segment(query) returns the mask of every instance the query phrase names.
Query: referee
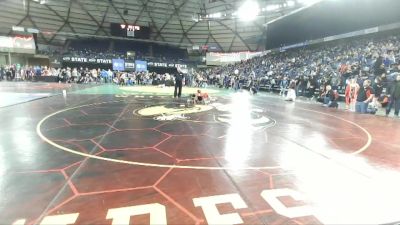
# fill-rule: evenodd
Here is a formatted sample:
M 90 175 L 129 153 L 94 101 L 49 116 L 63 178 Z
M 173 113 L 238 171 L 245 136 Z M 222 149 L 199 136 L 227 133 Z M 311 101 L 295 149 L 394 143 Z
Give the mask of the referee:
M 182 93 L 182 85 L 184 77 L 183 73 L 181 73 L 178 69 L 178 73 L 175 76 L 175 84 L 174 97 L 175 99 L 178 95 L 178 98 L 180 98 Z

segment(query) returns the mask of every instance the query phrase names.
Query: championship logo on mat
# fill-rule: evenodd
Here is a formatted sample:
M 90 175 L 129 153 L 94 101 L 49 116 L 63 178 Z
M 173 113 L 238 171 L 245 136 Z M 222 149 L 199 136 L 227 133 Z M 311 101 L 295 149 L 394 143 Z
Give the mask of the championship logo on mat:
M 180 120 L 186 120 L 191 118 L 187 115 L 203 112 L 208 111 L 213 109 L 213 107 L 208 105 L 196 105 L 190 106 L 183 104 L 165 104 L 167 105 L 153 106 L 144 108 L 136 112 L 138 114 L 142 116 L 153 116 L 155 120 L 165 121 Z
M 216 103 L 212 105 L 217 109 L 218 113 L 214 116 L 216 121 L 232 125 L 238 121 L 242 121 L 245 120 L 251 125 L 253 129 L 260 129 L 272 127 L 276 124 L 276 121 L 267 117 L 262 109 L 257 107 L 253 106 L 249 109 L 238 108 L 238 107 L 232 104 L 222 104 Z
M 241 108 L 236 109 L 234 105 L 230 104 L 213 103 L 209 105 L 191 105 L 191 106 L 184 104 L 169 104 L 156 106 L 152 106 L 141 109 L 135 113 L 142 116 L 152 116 L 156 120 L 163 121 L 186 120 L 191 119 L 190 115 L 203 112 L 212 111 L 215 121 L 227 124 L 232 125 L 237 121 L 240 121 L 247 120 L 254 130 L 261 129 L 270 127 L 275 125 L 276 121 L 267 117 L 262 109 L 257 107 L 252 106 L 249 110 Z M 241 118 L 238 120 L 237 117 Z

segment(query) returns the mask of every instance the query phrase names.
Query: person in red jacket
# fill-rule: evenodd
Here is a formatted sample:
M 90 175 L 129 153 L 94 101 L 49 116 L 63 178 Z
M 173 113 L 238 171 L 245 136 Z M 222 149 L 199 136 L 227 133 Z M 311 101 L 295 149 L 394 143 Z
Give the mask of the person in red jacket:
M 355 111 L 355 103 L 357 98 L 357 94 L 359 89 L 360 88 L 355 79 L 350 79 L 348 84 L 346 87 L 345 91 L 346 109 L 347 110 Z

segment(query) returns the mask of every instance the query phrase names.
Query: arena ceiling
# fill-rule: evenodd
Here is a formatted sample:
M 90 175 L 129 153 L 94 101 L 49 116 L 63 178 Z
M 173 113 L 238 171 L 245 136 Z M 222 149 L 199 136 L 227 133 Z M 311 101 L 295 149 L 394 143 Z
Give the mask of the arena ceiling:
M 39 29 L 38 42 L 44 44 L 63 45 L 66 39 L 74 37 L 110 37 L 110 22 L 133 24 L 151 27 L 151 40 L 163 43 L 175 44 L 183 48 L 192 46 L 213 45 L 226 52 L 235 51 L 259 50 L 264 48 L 265 42 L 264 34 L 265 30 L 264 24 L 279 17 L 286 15 L 302 7 L 298 0 L 258 0 L 259 6 L 265 8 L 255 20 L 246 22 L 231 16 L 242 5 L 244 0 L 104 0 L 0 0 L 0 35 L 12 35 L 12 26 L 19 26 Z M 272 10 L 271 5 L 282 5 L 291 2 L 290 7 L 283 7 Z M 206 15 L 222 15 L 228 15 L 222 18 L 205 18 Z

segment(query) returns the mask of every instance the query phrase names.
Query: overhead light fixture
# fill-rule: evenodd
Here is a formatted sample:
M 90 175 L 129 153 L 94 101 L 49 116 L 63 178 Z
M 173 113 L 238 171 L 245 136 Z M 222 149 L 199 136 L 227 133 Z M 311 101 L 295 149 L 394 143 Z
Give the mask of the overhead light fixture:
M 221 18 L 222 16 L 223 15 L 219 12 L 215 13 L 206 15 L 206 18 L 215 18 L 213 19 L 217 18 Z
M 258 15 L 260 12 L 260 8 L 258 2 L 257 2 L 254 0 L 247 0 L 239 9 L 237 12 L 237 14 L 240 19 L 240 20 L 247 21 L 251 21 L 255 19 Z
M 39 32 L 39 30 L 35 28 L 27 28 L 27 32 L 29 33 L 33 33 L 38 34 Z
M 212 14 L 213 16 L 213 18 L 221 18 L 222 16 L 223 15 L 219 12 L 217 13 Z
M 20 32 L 24 32 L 25 30 L 25 28 L 23 27 L 17 26 L 13 26 L 12 29 L 12 31 Z
M 274 11 L 280 8 L 280 5 L 276 4 L 277 5 L 269 5 L 262 9 L 264 9 L 264 11 Z
M 293 0 L 290 0 L 286 2 L 287 4 L 287 6 L 292 7 L 296 4 L 295 3 Z
M 323 0 L 297 0 L 297 2 L 299 2 L 301 4 L 307 5 L 311 5 L 321 1 Z

